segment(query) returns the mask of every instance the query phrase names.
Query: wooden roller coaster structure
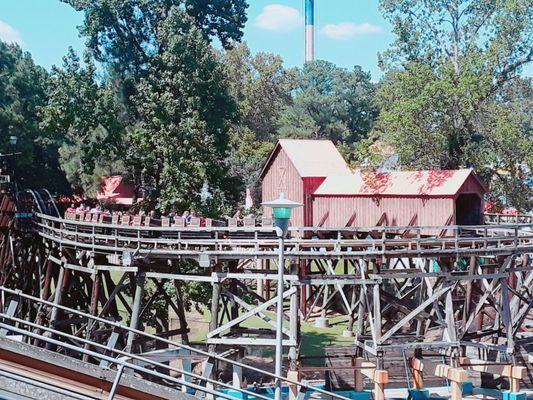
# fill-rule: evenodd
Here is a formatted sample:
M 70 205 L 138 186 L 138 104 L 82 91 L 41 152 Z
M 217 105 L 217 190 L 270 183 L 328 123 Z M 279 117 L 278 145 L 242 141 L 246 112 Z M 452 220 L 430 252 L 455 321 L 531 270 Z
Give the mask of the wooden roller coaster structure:
M 457 399 L 467 370 L 503 376 L 511 389 L 517 392 L 520 384 L 532 387 L 531 361 L 533 350 L 533 224 L 427 227 L 291 228 L 285 243 L 286 266 L 277 265 L 278 243 L 273 227 L 154 227 L 85 222 L 37 213 L 25 224 L 16 221 L 14 204 L 4 194 L 0 212 L 1 230 L 0 252 L 1 322 L 42 335 L 44 326 L 66 335 L 68 343 L 107 354 L 101 347 L 140 354 L 153 352 L 167 361 L 173 359 L 165 352 L 170 340 L 197 347 L 199 343 L 190 343 L 184 289 L 191 283 L 206 288 L 211 299 L 209 328 L 205 342 L 209 353 L 222 352 L 236 359 L 242 356 L 245 348 L 274 346 L 277 268 L 285 267 L 284 296 L 285 300 L 283 342 L 288 351 L 287 374 L 297 397 L 298 385 L 309 371 L 300 352 L 302 342 L 301 321 L 327 317 L 332 314 L 345 316 L 345 336 L 354 338 L 351 350 L 350 385 L 360 391 L 368 383 L 373 385 L 375 397 L 382 398 L 385 385 L 395 380 L 388 364 L 392 353 L 404 357 L 409 386 L 424 388 L 424 377 L 433 376 L 449 381 Z M 32 342 L 60 352 L 76 353 L 55 344 L 46 343 L 33 337 Z M 21 302 L 9 307 L 18 292 L 42 301 Z M 149 324 L 155 332 L 154 337 L 165 339 L 160 343 L 140 334 Z M 203 376 L 214 376 L 217 363 L 204 363 Z M 264 327 L 258 328 L 245 323 L 252 317 L 264 320 Z M 95 356 L 79 353 L 79 357 L 91 363 Z M 425 235 L 429 230 L 442 232 L 437 236 Z M 25 326 L 19 321 L 30 321 L 33 326 Z M 325 366 L 331 377 L 336 373 Z M 190 369 L 191 362 L 182 362 Z

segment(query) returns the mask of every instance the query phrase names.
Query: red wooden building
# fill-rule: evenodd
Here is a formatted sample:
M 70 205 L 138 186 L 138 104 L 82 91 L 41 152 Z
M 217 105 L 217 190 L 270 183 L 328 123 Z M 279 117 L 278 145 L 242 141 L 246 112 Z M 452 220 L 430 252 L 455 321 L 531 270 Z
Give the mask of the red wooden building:
M 113 203 L 118 205 L 131 206 L 136 199 L 135 191 L 133 185 L 128 182 L 121 176 L 113 176 L 105 178 L 102 184 L 101 189 L 96 196 L 98 201 L 105 203 Z
M 261 174 L 263 181 L 263 201 L 274 199 L 283 191 L 289 199 L 302 202 L 305 206 L 296 212 L 291 222 L 293 226 L 347 227 L 352 226 L 436 226 L 482 224 L 483 200 L 486 189 L 471 169 L 423 171 L 407 171 L 383 173 L 352 174 L 343 158 L 330 141 L 292 140 L 280 140 L 267 162 Z
M 302 140 L 280 139 L 267 161 L 261 173 L 262 185 L 262 201 L 269 201 L 278 198 L 280 192 L 284 192 L 286 197 L 291 200 L 301 202 L 305 206 L 295 210 L 290 223 L 294 226 L 309 226 L 313 225 L 312 202 L 312 195 L 328 176 L 336 175 L 341 176 L 350 176 L 351 172 L 345 161 L 332 142 L 328 140 Z M 264 209 L 265 216 L 270 216 L 271 210 Z
M 482 219 L 484 187 L 470 168 L 458 170 L 408 171 L 383 173 L 357 174 L 347 177 L 330 176 L 314 193 L 313 212 L 313 225 L 329 227 L 352 226 L 428 226 L 467 225 L 482 224 Z

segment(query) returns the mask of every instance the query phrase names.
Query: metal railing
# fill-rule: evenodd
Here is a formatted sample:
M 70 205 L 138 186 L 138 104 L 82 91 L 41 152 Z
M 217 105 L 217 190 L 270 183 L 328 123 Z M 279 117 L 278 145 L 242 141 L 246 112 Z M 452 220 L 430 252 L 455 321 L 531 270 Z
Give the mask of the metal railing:
M 242 395 L 251 396 L 258 399 L 267 400 L 271 399 L 254 389 L 241 388 L 212 379 L 208 376 L 199 375 L 193 372 L 178 368 L 155 361 L 145 356 L 118 349 L 58 330 L 51 327 L 18 318 L 10 313 L 2 312 L 0 316 L 0 336 L 8 331 L 32 339 L 46 343 L 103 361 L 116 367 L 117 373 L 113 387 L 115 391 L 118 386 L 124 369 L 130 369 L 149 376 L 170 382 L 176 385 L 202 393 L 212 395 L 217 398 L 234 399 L 239 398 L 215 389 L 220 388 L 238 392 Z M 40 305 L 60 309 L 64 311 L 86 319 L 94 323 L 100 323 L 108 327 L 134 333 L 138 337 L 154 341 L 166 346 L 188 351 L 192 359 L 199 356 L 204 357 L 208 360 L 214 360 L 226 363 L 244 370 L 254 371 L 271 380 L 280 379 L 283 384 L 295 386 L 308 391 L 323 394 L 335 399 L 348 400 L 347 397 L 313 386 L 301 381 L 292 380 L 258 368 L 235 361 L 212 352 L 209 352 L 125 326 L 119 323 L 108 320 L 25 294 L 17 290 L 0 287 L 0 296 L 8 300 L 17 302 L 16 307 L 20 307 L 22 300 L 34 305 Z M 114 357 L 91 350 L 91 348 L 114 354 Z M 165 374 L 145 367 L 147 365 L 169 373 Z M 171 376 L 171 372 L 181 374 L 182 379 Z M 182 378 L 186 376 L 196 380 L 197 384 Z M 109 399 L 113 399 L 114 393 L 112 389 Z M 144 366 L 137 365 L 135 361 L 141 362 Z M 39 333 L 35 332 L 45 332 L 49 335 Z M 59 340 L 55 338 L 62 338 L 66 340 Z M 211 389 L 208 384 L 213 385 Z M 76 345 L 71 342 L 81 344 Z

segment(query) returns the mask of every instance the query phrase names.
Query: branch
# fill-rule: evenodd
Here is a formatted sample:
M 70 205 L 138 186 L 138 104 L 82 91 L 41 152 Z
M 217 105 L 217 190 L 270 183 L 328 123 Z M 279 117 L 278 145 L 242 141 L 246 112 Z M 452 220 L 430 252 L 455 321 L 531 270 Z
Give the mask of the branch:
M 509 74 L 513 73 L 517 69 L 523 65 L 533 61 L 533 48 L 531 48 L 527 54 L 517 60 L 513 63 L 509 64 L 503 68 L 496 80 L 496 86 L 499 87 L 503 83 L 510 79 Z
M 412 10 L 408 10 L 408 15 L 409 15 L 413 18 L 426 26 L 428 30 L 432 32 L 435 39 L 439 44 L 442 49 L 442 50 L 446 56 L 451 57 L 451 53 L 450 55 L 448 48 L 445 45 L 441 38 L 439 37 L 438 32 L 434 27 L 436 24 L 435 25 L 430 23 L 426 20 L 422 20 L 422 18 L 418 17 Z
M 495 8 L 493 8 L 488 11 L 482 19 L 481 17 L 481 22 L 476 26 L 475 27 L 469 38 L 471 40 L 475 40 L 475 38 L 479 32 L 479 31 L 492 16 L 495 12 Z M 467 46 L 466 52 L 467 50 L 467 52 L 471 49 L 471 45 L 475 43 L 475 41 L 471 41 Z

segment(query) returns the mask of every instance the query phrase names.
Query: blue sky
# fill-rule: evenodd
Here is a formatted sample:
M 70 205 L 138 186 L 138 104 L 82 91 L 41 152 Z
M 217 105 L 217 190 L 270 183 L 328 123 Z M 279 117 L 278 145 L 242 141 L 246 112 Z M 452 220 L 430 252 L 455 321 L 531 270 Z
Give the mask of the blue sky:
M 378 10 L 378 0 L 316 0 L 316 57 L 331 61 L 341 66 L 350 68 L 358 64 L 371 73 L 375 80 L 380 77 L 377 65 L 377 52 L 385 50 L 393 37 L 390 33 L 390 27 L 381 17 Z M 0 5 L 0 39 L 18 41 L 24 49 L 30 51 L 37 63 L 47 68 L 54 64 L 61 64 L 61 60 L 69 45 L 78 50 L 84 50 L 84 40 L 79 37 L 77 27 L 82 23 L 82 16 L 71 8 L 58 0 L 1 0 Z M 249 0 L 248 19 L 244 37 L 254 52 L 265 51 L 281 55 L 288 66 L 297 66 L 302 64 L 304 56 L 303 0 Z
M 382 18 L 378 8 L 378 0 L 316 0 L 315 8 L 316 42 L 316 58 L 330 61 L 348 69 L 358 64 L 371 73 L 374 80 L 378 80 L 381 76 L 377 63 L 377 54 L 384 51 L 394 39 L 390 25 Z M 81 52 L 84 47 L 84 40 L 80 38 L 76 27 L 82 23 L 82 15 L 58 0 L 0 0 L 0 39 L 17 42 L 26 50 L 30 51 L 37 63 L 47 68 L 60 63 L 69 45 Z M 244 37 L 254 52 L 262 51 L 271 52 L 282 56 L 287 66 L 298 66 L 303 63 L 304 53 L 303 0 L 249 0 L 248 19 Z M 527 74 L 531 75 L 533 67 L 527 68 Z

